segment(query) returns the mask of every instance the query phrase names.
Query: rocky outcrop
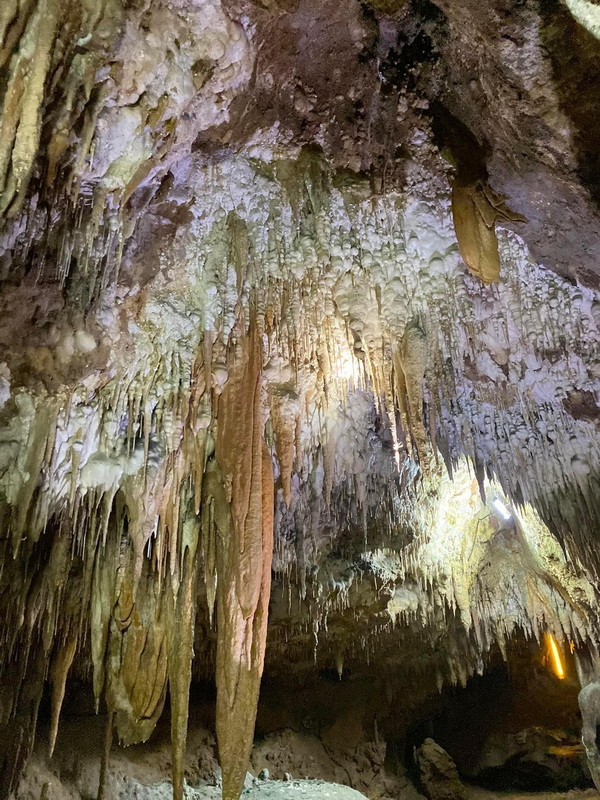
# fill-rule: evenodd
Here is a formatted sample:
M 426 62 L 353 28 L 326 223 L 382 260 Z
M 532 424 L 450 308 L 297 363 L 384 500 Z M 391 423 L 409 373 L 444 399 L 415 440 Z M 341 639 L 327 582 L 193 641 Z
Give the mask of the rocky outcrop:
M 587 786 L 584 749 L 579 739 L 560 729 L 552 730 L 537 727 L 523 730 L 513 734 L 492 734 L 486 741 L 473 776 L 475 782 L 496 790 L 520 790 L 558 791 Z M 592 763 L 588 756 L 588 764 Z
M 579 695 L 579 704 L 582 716 L 582 742 L 586 755 L 589 768 L 593 781 L 597 788 L 600 783 L 600 750 L 598 740 L 598 721 L 600 717 L 600 684 L 594 680 L 583 687 Z
M 465 796 L 465 790 L 460 780 L 456 766 L 446 751 L 442 748 L 431 738 L 427 738 L 417 751 L 417 761 L 419 768 L 421 785 L 426 796 L 431 800 L 462 800 Z

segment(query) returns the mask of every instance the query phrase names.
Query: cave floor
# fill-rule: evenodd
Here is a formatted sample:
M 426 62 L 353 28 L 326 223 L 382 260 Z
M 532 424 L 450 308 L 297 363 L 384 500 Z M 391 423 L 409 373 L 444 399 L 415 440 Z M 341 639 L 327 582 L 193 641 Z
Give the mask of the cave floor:
M 521 792 L 507 791 L 505 792 L 489 790 L 481 787 L 469 785 L 465 787 L 465 793 L 467 800 L 495 800 L 500 797 L 504 800 L 549 800 L 598 800 L 600 794 L 594 789 L 575 789 L 564 792 Z

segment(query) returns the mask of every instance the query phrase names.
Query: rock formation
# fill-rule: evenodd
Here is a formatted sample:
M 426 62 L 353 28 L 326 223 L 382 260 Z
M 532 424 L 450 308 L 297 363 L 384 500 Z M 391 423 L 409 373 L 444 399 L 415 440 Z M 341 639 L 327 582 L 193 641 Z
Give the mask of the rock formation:
M 34 745 L 39 708 L 49 699 L 49 753 L 60 736 L 62 705 L 73 681 L 92 686 L 97 710 L 106 716 L 106 763 L 113 738 L 124 746 L 148 740 L 167 706 L 171 717 L 173 797 L 182 799 L 190 687 L 197 679 L 216 681 L 216 724 L 225 800 L 238 800 L 250 756 L 263 666 L 274 677 L 288 671 L 374 669 L 383 682 L 393 673 L 426 694 L 483 672 L 496 651 L 506 655 L 518 636 L 541 643 L 546 632 L 577 660 L 598 657 L 600 564 L 594 539 L 600 518 L 600 267 L 597 79 L 600 75 L 597 5 L 577 0 L 198 0 L 4 0 L 0 16 L 0 796 L 9 796 Z M 599 750 L 583 732 L 592 770 Z
M 420 771 L 421 782 L 426 795 L 431 800 L 460 800 L 465 797 L 464 788 L 460 781 L 456 767 L 449 755 L 431 738 L 427 738 L 419 749 L 417 757 Z

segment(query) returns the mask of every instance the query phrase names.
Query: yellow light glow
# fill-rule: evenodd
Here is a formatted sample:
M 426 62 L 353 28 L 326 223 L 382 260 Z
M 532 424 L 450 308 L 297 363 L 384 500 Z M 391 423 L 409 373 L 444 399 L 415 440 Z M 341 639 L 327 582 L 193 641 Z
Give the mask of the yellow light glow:
M 334 377 L 339 380 L 357 385 L 360 372 L 357 361 L 348 349 L 340 350 L 336 353 L 331 360 L 332 370 Z
M 553 670 L 557 678 L 561 680 L 565 678 L 565 671 L 559 646 L 554 636 L 550 633 L 546 633 L 545 636 L 548 648 L 549 655 Z

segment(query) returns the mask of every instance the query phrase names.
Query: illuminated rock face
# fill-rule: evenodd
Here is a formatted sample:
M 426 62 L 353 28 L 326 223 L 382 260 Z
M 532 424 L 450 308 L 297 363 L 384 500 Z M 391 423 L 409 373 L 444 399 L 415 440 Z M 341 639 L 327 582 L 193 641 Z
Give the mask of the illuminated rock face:
M 31 747 L 44 682 L 50 683 L 52 749 L 70 674 L 91 680 L 97 702 L 124 745 L 148 739 L 170 695 L 174 796 L 181 799 L 190 684 L 194 674 L 217 678 L 216 720 L 226 800 L 238 798 L 250 750 L 263 663 L 275 673 L 308 662 L 342 671 L 374 661 L 401 669 L 407 680 L 426 673 L 429 690 L 482 671 L 492 648 L 506 649 L 515 632 L 594 650 L 598 634 L 597 560 L 592 535 L 598 521 L 600 296 L 595 255 L 600 226 L 576 167 L 576 138 L 558 96 L 564 87 L 539 42 L 552 36 L 560 16 L 543 20 L 532 3 L 515 10 L 518 41 L 502 38 L 502 9 L 473 11 L 470 3 L 373 3 L 372 10 L 355 2 L 232 4 L 213 0 L 152 4 L 144 10 L 114 3 L 9 5 L 0 11 L 1 122 L 0 467 L 2 698 L 0 720 L 6 742 L 0 788 L 7 795 Z M 476 121 L 455 53 L 487 36 L 493 69 L 481 66 L 481 85 L 500 98 Z M 520 68 L 519 102 L 508 93 Z

